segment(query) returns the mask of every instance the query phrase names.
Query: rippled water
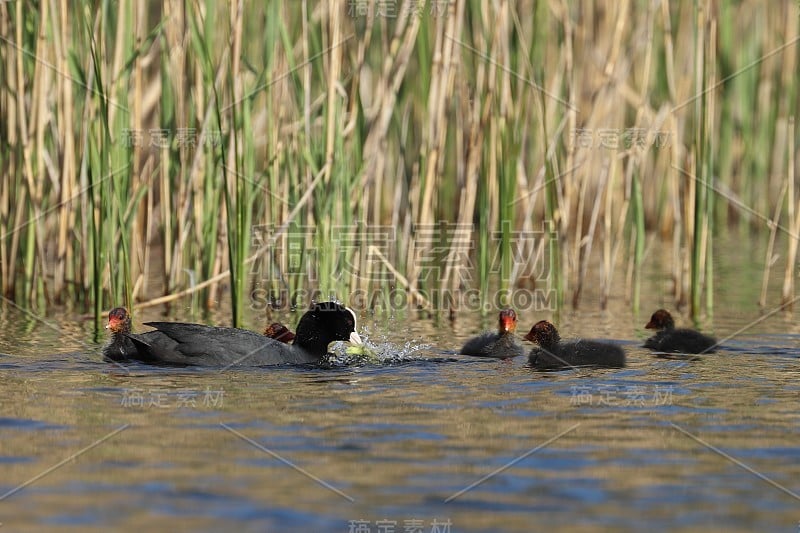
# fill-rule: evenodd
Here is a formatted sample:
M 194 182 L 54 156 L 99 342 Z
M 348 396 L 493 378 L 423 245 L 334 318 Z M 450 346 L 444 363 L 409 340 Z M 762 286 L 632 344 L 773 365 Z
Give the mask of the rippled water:
M 101 361 L 87 324 L 65 319 L 49 326 L 5 307 L 0 319 L 0 457 L 0 520 L 3 530 L 39 530 L 64 526 L 196 530 L 240 529 L 258 531 L 524 531 L 553 529 L 588 530 L 797 530 L 800 516 L 799 332 L 791 315 L 780 313 L 728 341 L 723 352 L 694 359 L 662 359 L 640 348 L 647 312 L 635 317 L 622 303 L 612 312 L 573 312 L 559 318 L 563 337 L 578 331 L 589 337 L 619 339 L 628 351 L 629 365 L 623 369 L 535 373 L 524 360 L 500 361 L 457 356 L 459 344 L 482 328 L 476 320 L 437 323 L 424 319 L 392 320 L 364 317 L 362 328 L 379 347 L 384 361 L 319 368 L 278 368 L 219 371 L 208 369 L 121 368 Z M 713 331 L 719 336 L 736 331 L 758 317 L 757 312 L 736 312 L 714 318 Z M 541 318 L 522 311 L 521 329 Z
M 417 316 L 362 317 L 361 330 L 382 356 L 380 361 L 344 364 L 341 360 L 327 368 L 283 368 L 232 370 L 118 367 L 102 361 L 89 323 L 72 316 L 43 320 L 0 304 L 0 421 L 0 527 L 8 531 L 77 528 L 210 530 L 386 532 L 580 530 L 797 531 L 800 521 L 800 426 L 798 422 L 800 326 L 790 312 L 762 315 L 756 306 L 764 244 L 760 239 L 739 239 L 716 261 L 716 315 L 701 325 L 721 338 L 736 333 L 721 352 L 697 358 L 663 359 L 639 348 L 650 311 L 670 305 L 663 295 L 648 300 L 637 317 L 619 294 L 605 313 L 587 296 L 581 309 L 556 317 L 519 309 L 521 330 L 543 318 L 553 318 L 566 339 L 577 335 L 620 340 L 629 352 L 626 369 L 534 372 L 523 359 L 499 362 L 456 355 L 462 342 L 496 320 L 481 324 L 471 312 L 461 312 L 454 323 Z M 670 294 L 663 273 L 655 273 L 643 295 Z M 780 278 L 770 284 L 770 301 L 775 302 Z M 225 312 L 206 321 L 225 324 Z M 251 317 L 253 330 L 262 328 L 258 318 Z M 278 316 L 292 325 L 297 317 Z M 650 253 L 669 255 L 656 246 Z M 160 317 L 146 313 L 139 321 Z

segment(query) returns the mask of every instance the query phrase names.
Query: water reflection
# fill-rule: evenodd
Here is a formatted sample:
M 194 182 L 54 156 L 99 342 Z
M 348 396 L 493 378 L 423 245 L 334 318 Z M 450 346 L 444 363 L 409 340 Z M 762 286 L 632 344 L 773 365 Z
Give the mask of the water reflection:
M 643 529 L 647 528 L 796 529 L 800 484 L 798 332 L 791 316 L 779 315 L 724 343 L 720 353 L 699 357 L 658 357 L 641 348 L 643 322 L 622 304 L 609 312 L 578 311 L 559 319 L 565 338 L 581 335 L 620 341 L 629 354 L 626 369 L 576 369 L 545 373 L 532 370 L 523 358 L 503 362 L 455 355 L 462 342 L 481 328 L 475 319 L 451 322 L 364 320 L 379 361 L 352 361 L 344 354 L 326 367 L 283 367 L 264 369 L 175 369 L 103 364 L 85 323 L 64 319 L 63 335 L 40 325 L 4 320 L 0 330 L 0 375 L 0 494 L 0 522 L 13 529 L 71 525 L 123 528 L 162 527 L 177 517 L 185 528 L 212 530 L 233 526 L 243 529 L 349 530 L 353 524 L 371 528 L 450 527 L 451 531 L 525 531 L 549 528 Z M 738 330 L 754 318 L 748 315 L 716 316 L 713 329 L 716 334 Z M 520 317 L 530 324 L 537 316 L 527 313 Z

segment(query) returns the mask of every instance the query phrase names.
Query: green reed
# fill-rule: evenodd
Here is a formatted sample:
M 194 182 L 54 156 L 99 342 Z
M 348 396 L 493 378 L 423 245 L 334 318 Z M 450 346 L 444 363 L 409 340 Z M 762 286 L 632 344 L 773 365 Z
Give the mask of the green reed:
M 631 194 L 632 200 L 631 204 L 632 216 L 631 240 L 633 251 L 633 261 L 634 265 L 632 305 L 634 313 L 638 313 L 640 304 L 641 280 L 641 270 L 644 256 L 646 235 L 644 202 L 639 173 L 635 170 L 631 176 L 632 188 Z
M 112 241 L 110 234 L 114 219 L 108 220 L 109 211 L 113 208 L 109 192 L 108 177 L 111 171 L 110 155 L 111 143 L 111 126 L 109 122 L 108 97 L 101 68 L 100 49 L 106 43 L 102 42 L 104 30 L 96 37 L 93 29 L 98 23 L 103 30 L 107 24 L 107 5 L 104 4 L 96 20 L 88 18 L 83 19 L 90 55 L 89 74 L 95 88 L 95 97 L 93 101 L 99 113 L 98 121 L 88 131 L 89 166 L 88 175 L 90 187 L 89 192 L 90 210 L 87 214 L 90 220 L 91 258 L 91 301 L 93 305 L 95 329 L 99 329 L 102 311 L 104 280 L 104 273 L 110 245 Z
M 644 253 L 652 239 L 669 241 L 675 252 L 666 270 L 688 289 L 693 314 L 713 307 L 713 238 L 731 225 L 761 232 L 774 209 L 788 176 L 782 154 L 796 150 L 780 131 L 797 112 L 796 5 L 786 0 L 767 9 L 752 1 L 719 4 L 688 0 L 653 5 L 639 2 L 606 5 L 601 18 L 595 2 L 453 2 L 436 18 L 427 2 L 420 16 L 381 17 L 370 2 L 367 14 L 349 13 L 351 3 L 242 2 L 242 9 L 208 0 L 181 5 L 121 0 L 117 5 L 103 0 L 94 11 L 70 2 L 0 2 L 0 109 L 7 113 L 0 136 L 0 285 L 7 298 L 43 308 L 65 302 L 99 313 L 110 306 L 170 303 L 172 294 L 202 294 L 203 308 L 231 301 L 233 323 L 242 324 L 251 289 L 290 292 L 317 288 L 346 300 L 353 289 L 407 288 L 410 303 L 426 308 L 425 293 L 462 290 L 456 243 L 422 239 L 422 232 L 443 222 L 472 226 L 474 277 L 487 304 L 495 265 L 504 290 L 533 273 L 513 263 L 516 231 L 545 227 L 550 240 L 546 273 L 560 303 L 566 290 L 574 291 L 573 303 L 594 295 L 592 279 L 602 250 L 604 294 L 628 280 L 616 273 L 632 251 L 632 304 L 638 305 L 641 274 L 654 259 Z M 577 129 L 621 129 L 634 126 L 669 131 L 672 147 L 635 154 L 597 148 L 565 148 Z M 263 280 L 254 265 L 254 225 L 281 232 L 264 250 L 280 264 L 257 263 L 277 275 Z M 392 226 L 397 238 L 373 261 L 371 227 Z M 350 266 L 391 273 L 387 283 L 362 280 Z M 182 146 L 174 137 L 179 129 L 195 129 L 199 142 Z M 140 143 L 124 143 L 125 130 L 145 133 Z M 166 143 L 152 144 L 151 129 L 168 131 Z M 752 213 L 719 194 L 721 189 L 748 206 Z M 432 267 L 442 269 L 442 277 L 426 276 Z M 218 143 L 199 141 L 217 132 Z M 340 246 L 343 231 L 354 243 Z M 438 256 L 440 265 L 419 263 Z

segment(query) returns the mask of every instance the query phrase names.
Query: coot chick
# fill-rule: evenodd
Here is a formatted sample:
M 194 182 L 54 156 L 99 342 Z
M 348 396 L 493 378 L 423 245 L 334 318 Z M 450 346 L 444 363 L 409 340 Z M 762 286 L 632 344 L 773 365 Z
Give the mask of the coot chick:
M 711 353 L 716 350 L 717 343 L 716 339 L 691 329 L 676 329 L 672 317 L 669 312 L 662 308 L 653 313 L 645 328 L 657 330 L 656 334 L 646 340 L 643 346 L 656 351 L 693 354 Z
M 263 334 L 268 337 L 275 339 L 287 344 L 291 343 L 295 338 L 295 336 L 287 327 L 280 323 L 273 323 L 266 327 Z
M 517 324 L 517 314 L 511 309 L 504 309 L 499 314 L 498 333 L 488 332 L 471 339 L 465 343 L 460 352 L 462 354 L 467 355 L 489 357 L 504 359 L 524 355 L 525 349 L 518 343 L 514 334 Z
M 229 366 L 233 365 L 256 366 L 283 364 L 307 364 L 318 363 L 327 352 L 328 345 L 335 340 L 349 341 L 355 344 L 361 344 L 361 340 L 356 331 L 356 316 L 352 310 L 334 302 L 317 303 L 304 314 L 297 326 L 294 343 L 290 345 L 254 332 L 237 328 L 215 327 L 197 324 L 166 322 L 150 322 L 145 324 L 153 327 L 163 336 L 159 337 L 152 336 L 151 332 L 144 334 L 126 334 L 138 351 L 132 358 L 146 363 L 176 366 Z
M 131 359 L 137 359 L 139 355 L 136 347 L 133 342 L 129 337 L 131 330 L 131 318 L 126 308 L 122 307 L 117 307 L 110 311 L 108 317 L 108 324 L 104 327 L 112 333 L 111 341 L 103 348 L 103 355 L 106 359 L 119 362 Z M 167 343 L 171 340 L 162 333 L 158 331 L 152 331 L 138 335 L 144 341 L 150 343 Z
M 579 339 L 565 342 L 561 342 L 559 333 L 553 324 L 544 320 L 535 324 L 524 338 L 538 344 L 540 348 L 534 348 L 529 355 L 530 365 L 538 369 L 555 369 L 582 366 L 590 366 L 616 368 L 625 366 L 625 351 L 619 346 L 611 343 Z

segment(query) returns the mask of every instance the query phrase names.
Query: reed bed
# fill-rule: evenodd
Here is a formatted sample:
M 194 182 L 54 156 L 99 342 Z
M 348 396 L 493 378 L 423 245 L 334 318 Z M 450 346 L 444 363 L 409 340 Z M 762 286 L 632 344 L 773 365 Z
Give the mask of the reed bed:
M 794 2 L 664 0 L 656 2 L 434 0 L 286 2 L 210 1 L 27 2 L 0 2 L 0 288 L 5 299 L 44 310 L 62 303 L 99 313 L 110 305 L 166 305 L 191 295 L 193 310 L 229 301 L 238 325 L 247 306 L 304 305 L 310 298 L 335 296 L 371 308 L 411 306 L 432 312 L 459 309 L 466 293 L 483 312 L 503 304 L 521 305 L 522 291 L 534 306 L 582 305 L 589 287 L 603 308 L 619 286 L 637 310 L 643 269 L 654 258 L 647 250 L 662 243 L 673 251 L 663 274 L 673 280 L 669 299 L 697 314 L 713 310 L 713 237 L 721 231 L 781 231 L 788 235 L 782 301 L 793 300 L 800 212 L 795 181 L 796 151 L 798 5 Z M 775 261 L 773 239 L 766 267 Z

